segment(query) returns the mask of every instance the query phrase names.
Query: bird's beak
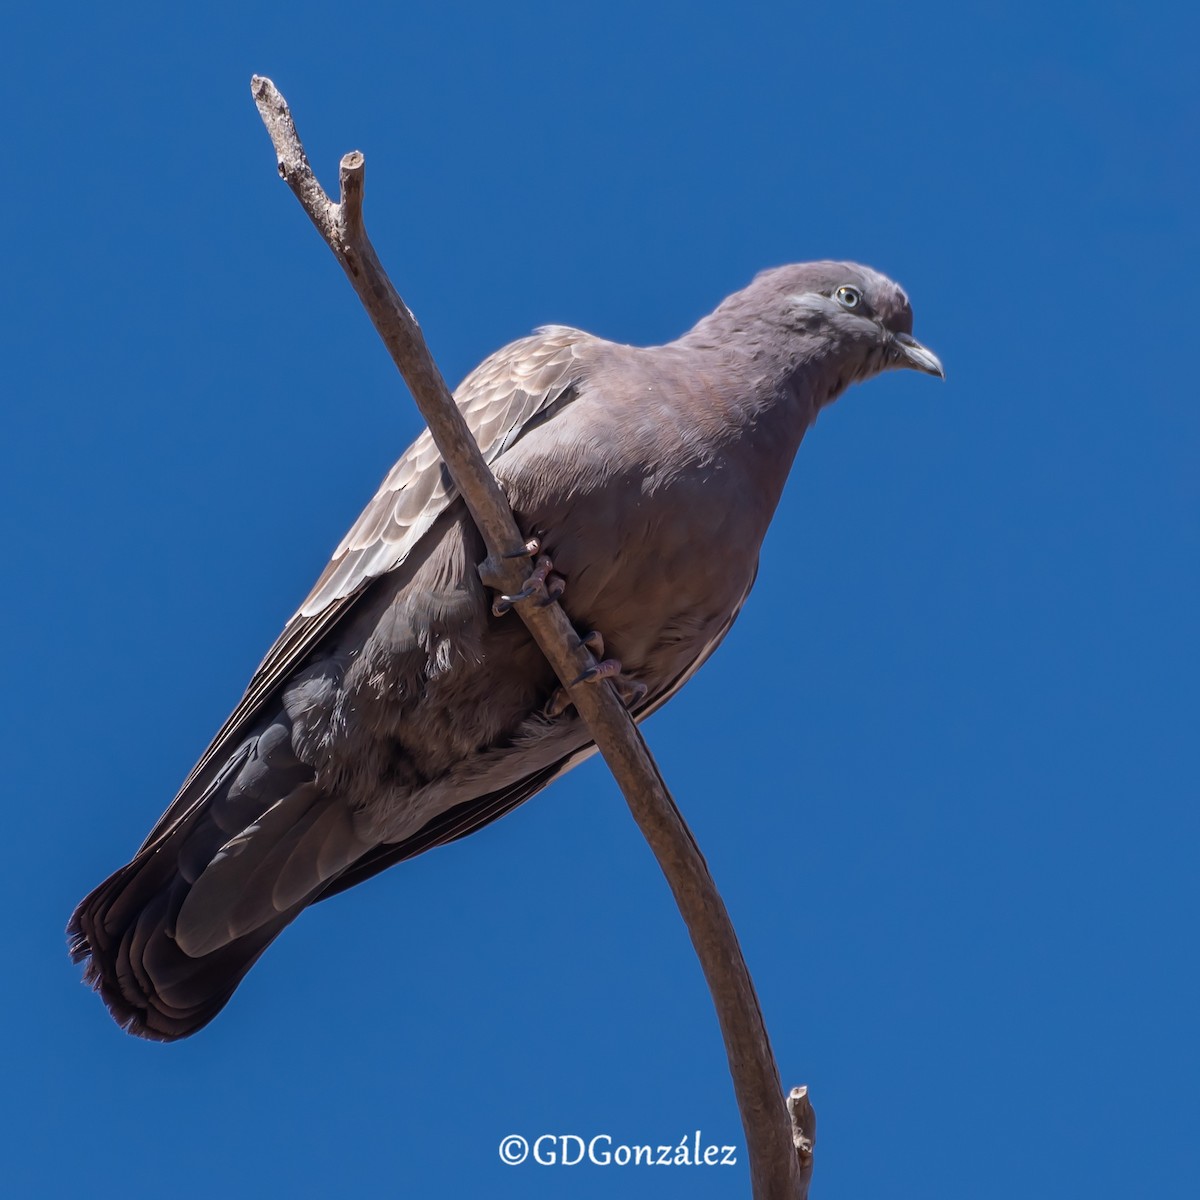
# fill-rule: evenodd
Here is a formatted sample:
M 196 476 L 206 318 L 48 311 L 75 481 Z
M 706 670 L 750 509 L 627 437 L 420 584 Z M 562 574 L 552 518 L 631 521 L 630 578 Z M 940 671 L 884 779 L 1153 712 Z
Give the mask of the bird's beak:
M 893 333 L 892 342 L 897 361 L 896 366 L 910 368 L 945 379 L 945 372 L 941 361 L 934 353 L 917 341 L 910 335 L 903 333 Z

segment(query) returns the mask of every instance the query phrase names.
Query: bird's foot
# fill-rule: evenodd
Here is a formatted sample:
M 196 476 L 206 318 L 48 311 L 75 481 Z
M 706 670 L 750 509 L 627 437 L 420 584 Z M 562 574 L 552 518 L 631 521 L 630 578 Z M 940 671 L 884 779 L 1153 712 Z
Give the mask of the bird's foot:
M 631 708 L 643 699 L 648 689 L 646 684 L 624 673 L 620 661 L 614 658 L 604 658 L 604 641 L 599 631 L 593 631 L 581 637 L 581 645 L 587 647 L 597 660 L 573 681 L 572 686 L 585 683 L 597 683 L 605 679 L 612 679 L 619 696 L 626 707 Z M 574 705 L 568 691 L 560 686 L 552 695 L 543 710 L 546 716 L 555 718 Z
M 493 603 L 492 609 L 494 616 L 502 616 L 520 601 L 532 598 L 544 588 L 545 594 L 538 602 L 539 606 L 547 606 L 560 598 L 565 589 L 565 579 L 553 571 L 553 561 L 546 555 L 540 555 L 531 574 L 524 582 L 520 590 L 512 594 L 500 594 Z M 533 537 L 525 546 L 531 555 L 537 553 L 541 549 L 539 540 Z M 519 551 L 505 557 L 523 557 Z

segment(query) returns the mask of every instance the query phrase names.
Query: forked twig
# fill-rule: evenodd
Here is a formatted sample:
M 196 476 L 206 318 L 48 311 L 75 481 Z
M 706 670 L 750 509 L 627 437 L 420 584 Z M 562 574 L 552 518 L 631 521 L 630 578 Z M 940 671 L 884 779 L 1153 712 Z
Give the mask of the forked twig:
M 735 932 L 700 851 L 630 715 L 611 684 L 572 684 L 594 661 L 559 604 L 517 603 L 516 610 L 557 674 L 611 770 L 674 895 L 706 977 L 718 1015 L 744 1128 L 754 1200 L 792 1200 L 806 1196 L 812 1165 L 812 1112 L 805 1089 L 794 1089 L 786 1104 L 758 1001 Z M 367 237 L 363 221 L 364 157 L 357 150 L 344 156 L 340 165 L 340 202 L 331 202 L 312 172 L 286 102 L 270 80 L 255 75 L 251 92 L 276 149 L 279 171 L 343 267 L 408 386 L 459 491 L 485 541 L 489 557 L 479 570 L 486 584 L 508 593 L 518 592 L 528 568 L 517 554 L 524 541 L 504 496 L 486 464 L 427 347 L 416 320 L 391 283 Z

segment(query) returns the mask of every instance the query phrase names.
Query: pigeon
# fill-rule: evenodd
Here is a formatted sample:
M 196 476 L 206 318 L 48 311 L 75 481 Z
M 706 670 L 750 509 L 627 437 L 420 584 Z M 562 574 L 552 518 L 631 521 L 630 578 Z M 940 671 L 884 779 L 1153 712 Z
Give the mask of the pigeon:
M 215 1016 L 268 945 L 304 909 L 421 852 L 459 839 L 506 814 L 594 752 L 592 740 L 524 626 L 478 577 L 486 548 L 426 430 L 396 463 L 248 684 L 247 690 L 136 855 L 81 902 L 67 927 L 71 953 L 120 1026 L 143 1038 L 168 1042 L 194 1034 Z M 760 548 L 803 435 L 821 410 L 852 384 L 894 367 L 945 377 L 939 358 L 912 337 L 912 309 L 901 287 L 866 266 L 826 261 L 765 270 L 674 342 L 649 348 L 617 344 L 565 326 L 549 326 L 496 352 L 465 379 L 454 395 L 536 558 L 531 583 L 545 583 L 604 660 L 596 678 L 613 677 L 637 722 L 659 709 L 696 672 L 729 631 L 754 583 Z

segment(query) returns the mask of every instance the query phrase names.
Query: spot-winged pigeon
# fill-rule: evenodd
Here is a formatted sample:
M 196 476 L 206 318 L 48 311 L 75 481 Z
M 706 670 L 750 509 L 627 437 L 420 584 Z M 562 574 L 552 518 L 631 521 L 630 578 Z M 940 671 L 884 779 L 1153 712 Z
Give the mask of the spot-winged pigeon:
M 426 431 L 396 464 L 256 673 L 243 697 L 135 857 L 82 901 L 70 923 L 71 952 L 122 1027 L 147 1039 L 172 1040 L 192 1034 L 212 1019 L 265 948 L 302 909 L 406 858 L 469 834 L 526 800 L 595 749 L 574 710 L 555 703 L 556 679 L 520 621 L 494 604 L 476 573 L 485 548 Z M 674 343 L 649 349 L 618 345 L 563 326 L 546 328 L 495 353 L 465 380 L 455 395 L 526 536 L 542 543 L 566 589 L 562 601 L 579 630 L 600 632 L 639 720 L 664 704 L 710 655 L 733 623 L 755 578 L 759 550 L 801 438 L 821 408 L 852 383 L 897 366 L 942 376 L 941 362 L 911 337 L 912 313 L 904 291 L 878 273 L 855 264 L 824 262 L 766 270 Z

